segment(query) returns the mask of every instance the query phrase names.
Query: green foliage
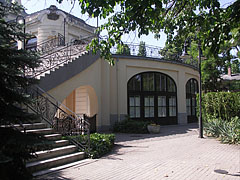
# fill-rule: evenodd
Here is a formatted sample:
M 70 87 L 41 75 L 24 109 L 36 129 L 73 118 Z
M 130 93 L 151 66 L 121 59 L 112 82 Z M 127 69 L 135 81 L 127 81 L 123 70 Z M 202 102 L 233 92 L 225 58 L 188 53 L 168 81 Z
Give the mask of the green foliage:
M 147 126 L 147 125 L 151 123 L 149 122 L 137 120 L 134 120 L 127 118 L 126 119 L 122 121 L 115 124 L 113 130 L 114 128 L 114 132 L 127 133 L 137 133 L 141 134 L 148 133 Z
M 1 139 L 0 144 L 0 169 L 1 179 L 5 180 L 12 179 L 31 179 L 32 177 L 31 173 L 27 170 L 25 165 L 25 161 L 37 157 L 35 153 L 36 151 L 46 149 L 44 148 L 49 148 L 45 142 L 44 138 L 38 135 L 34 134 L 25 134 L 11 128 L 4 128 L 0 127 L 0 135 Z
M 88 153 L 89 157 L 92 158 L 99 158 L 105 154 L 111 151 L 113 147 L 115 139 L 115 135 L 113 134 L 106 134 L 92 133 L 94 134 L 90 134 L 90 150 Z M 80 135 L 78 136 L 68 136 L 63 138 L 66 139 L 73 139 L 79 142 L 85 142 L 87 137 L 86 135 Z
M 128 45 L 126 44 L 118 44 L 117 46 L 117 50 L 116 54 L 126 55 L 130 55 L 130 49 Z
M 182 47 L 174 44 L 166 44 L 164 48 L 159 51 L 159 54 L 163 56 L 166 59 L 171 60 L 175 60 L 179 59 L 179 58 L 182 54 Z
M 232 120 L 228 121 L 225 121 L 221 119 L 215 118 L 208 118 L 206 122 L 204 124 L 204 130 L 206 134 L 206 135 L 215 137 L 219 138 L 220 141 L 224 143 L 235 144 L 240 144 L 240 118 L 236 116 L 236 117 L 230 119 Z
M 216 55 L 218 54 L 222 44 L 233 41 L 232 39 L 237 41 L 239 34 L 233 36 L 232 31 L 239 28 L 240 1 L 236 0 L 220 8 L 219 0 L 190 0 L 175 1 L 165 0 L 147 1 L 113 0 L 105 1 L 101 0 L 97 1 L 93 0 L 79 0 L 79 4 L 81 9 L 82 14 L 86 13 L 91 17 L 99 17 L 104 19 L 108 18 L 108 22 L 99 27 L 97 34 L 102 31 L 107 31 L 108 39 L 98 43 L 91 44 L 93 48 L 97 49 L 106 50 L 102 55 L 104 55 L 105 59 L 110 60 L 111 56 L 109 54 L 113 44 L 111 41 L 119 43 L 123 34 L 126 34 L 137 30 L 139 38 L 142 35 L 147 35 L 151 32 L 155 33 L 158 38 L 161 31 L 167 34 L 167 44 L 171 44 L 176 41 L 179 43 L 181 48 L 185 39 L 191 35 L 197 33 L 197 38 L 202 40 L 202 48 L 209 47 L 210 49 L 209 53 Z M 121 10 L 114 11 L 116 7 Z M 62 2 L 62 0 L 57 0 L 58 2 Z
M 141 41 L 139 45 L 138 57 L 139 56 L 147 57 L 146 56 L 147 54 L 146 49 L 145 42 Z
M 202 115 L 204 119 L 208 119 L 214 117 L 224 120 L 229 121 L 234 117 L 236 116 L 240 117 L 240 92 L 211 92 L 209 93 L 203 94 L 202 99 Z M 197 102 L 199 102 L 198 99 Z
M 22 26 L 18 24 L 14 21 L 5 21 L 6 16 L 10 13 L 20 14 L 22 9 L 18 6 L 13 4 L 9 4 L 9 6 L 0 6 L 0 93 L 0 124 L 13 123 L 17 123 L 21 122 L 35 118 L 23 111 L 19 105 L 23 103 L 29 103 L 31 99 L 30 99 L 28 95 L 24 93 L 26 88 L 32 85 L 36 80 L 29 77 L 25 77 L 24 73 L 25 69 L 31 69 L 37 67 L 39 62 L 38 57 L 35 53 L 24 50 L 18 50 L 15 48 L 13 48 L 17 40 L 22 40 L 28 36 L 22 33 Z
M 35 53 L 22 50 L 17 50 L 15 47 L 15 41 L 22 41 L 29 36 L 23 33 L 22 25 L 17 24 L 15 20 L 11 21 L 6 21 L 7 15 L 12 14 L 18 15 L 22 13 L 22 8 L 16 4 L 9 3 L 4 5 L 0 3 L 0 93 L 0 125 L 16 123 L 23 123 L 35 119 L 36 117 L 24 111 L 20 105 L 24 103 L 29 103 L 31 100 L 25 92 L 26 88 L 32 85 L 36 82 L 33 78 L 25 77 L 24 72 L 26 68 L 30 69 L 38 66 L 38 57 Z M 22 133 L 16 130 L 9 128 L 0 128 L 0 135 L 1 139 L 0 148 L 0 159 L 1 173 L 1 179 L 31 179 L 31 174 L 27 172 L 25 165 L 25 160 L 34 157 L 30 154 L 35 152 L 35 141 L 38 141 L 38 137 Z M 2 175 L 2 170 L 4 167 L 4 172 Z

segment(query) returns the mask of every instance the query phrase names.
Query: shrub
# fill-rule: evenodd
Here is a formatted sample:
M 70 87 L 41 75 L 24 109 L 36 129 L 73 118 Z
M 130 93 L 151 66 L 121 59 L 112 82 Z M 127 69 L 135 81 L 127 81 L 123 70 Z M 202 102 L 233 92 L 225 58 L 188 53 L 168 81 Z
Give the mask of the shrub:
M 151 123 L 150 122 L 142 121 L 133 120 L 128 118 L 123 121 L 119 122 L 114 125 L 114 129 L 113 127 L 114 132 L 127 133 L 148 133 L 147 126 L 147 125 Z
M 202 99 L 202 115 L 204 119 L 207 119 L 215 117 L 220 119 L 230 121 L 233 117 L 237 116 L 240 117 L 240 92 L 211 92 L 209 93 L 203 94 Z
M 234 144 L 240 144 L 240 118 L 238 117 L 234 117 L 229 121 L 225 121 L 220 119 L 214 118 L 209 119 L 205 122 L 204 129 L 205 133 L 209 136 L 211 136 L 219 138 L 221 142 L 225 143 Z
M 94 134 L 90 134 L 90 149 L 88 153 L 88 157 L 91 158 L 99 158 L 105 154 L 111 151 L 113 147 L 115 139 L 115 135 L 113 134 L 106 134 L 92 133 Z M 85 135 L 80 135 L 76 136 L 68 136 L 63 138 L 66 139 L 73 139 L 80 142 L 85 142 L 85 139 L 88 137 Z

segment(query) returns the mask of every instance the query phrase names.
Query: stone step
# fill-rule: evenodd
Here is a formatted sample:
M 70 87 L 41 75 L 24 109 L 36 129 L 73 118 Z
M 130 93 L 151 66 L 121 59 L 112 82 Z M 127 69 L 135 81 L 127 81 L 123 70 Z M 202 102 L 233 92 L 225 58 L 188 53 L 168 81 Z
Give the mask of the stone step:
M 60 140 L 62 136 L 61 134 L 47 134 L 49 135 L 44 135 L 44 137 L 48 140 Z
M 53 141 L 50 143 L 51 147 L 55 148 L 59 147 L 66 146 L 70 143 L 69 142 L 68 140 L 56 140 L 58 141 Z
M 67 145 L 69 146 L 65 146 L 52 149 L 48 150 L 40 151 L 36 152 L 37 158 L 38 159 L 33 159 L 30 161 L 36 161 L 36 160 L 38 161 L 51 158 L 68 154 L 75 152 L 77 149 L 77 147 L 73 145 Z
M 47 128 L 47 125 L 43 123 L 35 123 L 31 124 L 22 124 L 22 126 L 21 126 L 18 124 L 17 124 L 13 126 L 20 130 L 23 130 L 25 127 L 26 130 L 35 129 L 42 129 Z
M 46 128 L 42 129 L 34 129 L 26 130 L 26 133 L 30 133 L 43 134 L 49 134 L 53 132 L 53 129 L 51 128 Z M 23 133 L 23 130 L 22 131 Z
M 31 172 L 35 172 L 50 168 L 59 166 L 65 164 L 80 160 L 84 159 L 84 152 L 76 152 L 78 153 L 74 153 L 58 157 L 44 160 L 42 160 L 34 162 L 27 163 L 26 166 Z

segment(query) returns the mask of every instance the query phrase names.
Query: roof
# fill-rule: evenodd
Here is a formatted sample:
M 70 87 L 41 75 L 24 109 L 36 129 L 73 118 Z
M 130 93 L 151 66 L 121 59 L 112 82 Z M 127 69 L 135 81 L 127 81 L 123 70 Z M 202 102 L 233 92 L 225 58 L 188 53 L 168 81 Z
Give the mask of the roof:
M 227 81 L 240 80 L 240 73 L 235 73 L 237 74 L 233 74 L 231 75 L 225 74 L 221 75 L 221 79 Z
M 39 11 L 29 14 L 26 13 L 25 17 L 34 17 L 39 14 L 46 10 L 50 10 L 54 9 L 56 11 L 60 11 L 66 15 L 70 21 L 74 20 L 84 24 L 86 26 L 93 29 L 95 29 L 97 28 L 88 24 L 83 20 L 73 15 L 62 10 L 57 8 L 55 5 L 51 5 L 49 8 L 43 9 Z

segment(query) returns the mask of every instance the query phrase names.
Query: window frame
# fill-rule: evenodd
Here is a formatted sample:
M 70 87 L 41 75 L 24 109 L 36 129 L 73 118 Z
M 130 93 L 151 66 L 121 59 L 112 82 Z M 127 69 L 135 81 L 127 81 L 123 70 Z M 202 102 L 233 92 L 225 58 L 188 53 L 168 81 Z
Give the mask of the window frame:
M 198 120 L 197 115 L 197 111 L 196 109 L 197 107 L 196 94 L 199 93 L 199 86 L 198 81 L 194 78 L 192 78 L 188 80 L 185 86 L 186 92 L 186 108 L 187 118 L 187 122 L 190 123 L 197 122 Z M 188 105 L 187 100 L 188 99 L 190 99 L 190 105 Z M 195 99 L 195 107 L 193 104 L 193 99 Z M 190 114 L 188 114 L 188 107 L 190 110 Z M 195 113 L 193 113 L 193 109 L 195 109 Z
M 135 75 L 130 78 L 127 84 L 127 102 L 128 114 L 130 115 L 129 97 L 135 95 L 139 95 L 140 97 L 140 118 L 131 118 L 133 119 L 140 120 L 153 121 L 158 124 L 164 125 L 177 124 L 178 111 L 177 92 L 177 87 L 175 81 L 168 75 L 160 72 L 150 71 L 148 72 L 143 72 Z M 147 96 L 154 96 L 154 117 L 144 117 L 144 97 L 146 97 Z M 143 82 L 144 84 L 143 78 L 143 74 L 147 74 L 145 73 L 153 73 L 154 75 L 153 81 L 154 87 L 154 91 L 143 91 Z M 158 117 L 158 107 L 158 96 L 165 96 L 166 100 L 166 117 Z M 176 116 L 169 116 L 169 98 L 173 96 L 176 98 Z M 129 89 L 129 85 L 134 78 L 140 75 L 140 90 L 136 91 L 132 90 Z M 165 89 L 160 87 L 158 88 L 156 87 L 157 83 L 157 79 L 156 77 L 157 75 L 161 75 L 159 76 L 161 79 L 161 76 L 165 76 Z M 172 81 L 174 86 L 175 92 L 168 92 L 168 79 Z

